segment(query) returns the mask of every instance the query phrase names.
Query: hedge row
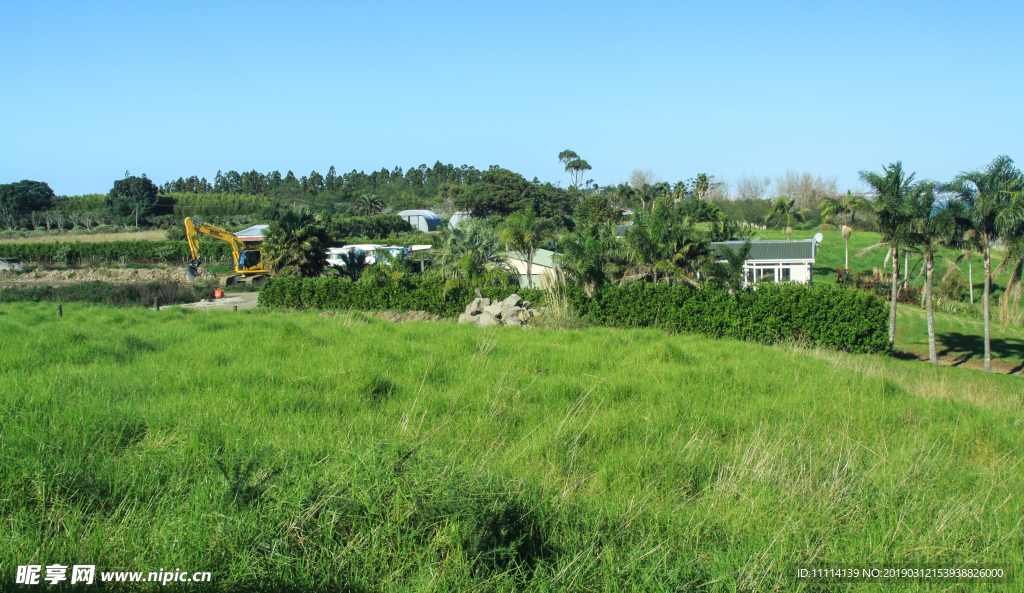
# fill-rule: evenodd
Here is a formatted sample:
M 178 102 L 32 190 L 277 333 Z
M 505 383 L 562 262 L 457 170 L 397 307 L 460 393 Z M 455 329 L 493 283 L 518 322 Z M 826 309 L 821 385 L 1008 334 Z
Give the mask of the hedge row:
M 189 247 L 186 241 L 164 241 L 131 240 L 127 241 L 97 242 L 7 243 L 0 244 L 0 258 L 20 259 L 27 262 L 51 262 L 70 263 L 88 261 L 115 261 L 140 263 L 153 262 L 186 262 L 189 258 Z M 201 248 L 204 261 L 222 261 L 231 259 L 231 247 L 227 243 L 219 242 L 203 243 Z
M 259 293 L 259 304 L 265 306 L 300 308 L 379 311 L 384 310 L 422 311 L 446 317 L 455 317 L 464 312 L 467 303 L 476 297 L 473 288 L 450 288 L 445 292 L 443 282 L 430 277 L 415 275 L 405 275 L 397 280 L 381 283 L 368 278 L 356 282 L 336 277 L 302 278 L 298 277 L 281 277 L 268 279 Z M 480 289 L 482 296 L 493 299 L 503 299 L 515 292 L 524 299 L 539 302 L 543 297 L 542 291 L 515 288 L 485 287 Z
M 739 292 L 733 295 L 710 289 L 698 289 L 688 285 L 659 285 L 637 282 L 622 287 L 611 286 L 598 290 L 592 299 L 573 286 L 568 290 L 570 301 L 579 313 L 596 324 L 614 327 L 655 327 L 674 332 L 687 332 L 719 338 L 726 337 L 769 344 L 792 340 L 853 352 L 882 352 L 888 348 L 886 303 L 873 295 L 832 285 L 762 284 L 755 290 Z M 458 316 L 474 296 L 473 289 L 463 288 L 444 291 L 442 282 L 429 277 L 405 276 L 395 282 L 351 281 L 335 278 L 278 278 L 269 280 L 259 294 L 260 305 L 298 308 L 374 310 L 421 310 L 447 317 Z M 494 299 L 503 299 L 514 291 L 527 300 L 542 302 L 544 293 L 536 289 L 481 288 L 482 295 Z
M 687 285 L 658 285 L 636 282 L 623 287 L 611 286 L 596 292 L 593 299 L 580 298 L 577 292 L 573 301 L 580 313 L 597 324 L 615 327 L 657 327 L 673 332 L 688 332 L 717 338 L 726 337 L 769 344 L 791 340 L 853 352 L 882 352 L 888 348 L 888 311 L 885 301 L 871 294 L 850 290 L 833 285 L 810 286 L 796 283 L 760 284 L 756 290 L 741 291 L 732 296 L 718 290 L 700 289 Z

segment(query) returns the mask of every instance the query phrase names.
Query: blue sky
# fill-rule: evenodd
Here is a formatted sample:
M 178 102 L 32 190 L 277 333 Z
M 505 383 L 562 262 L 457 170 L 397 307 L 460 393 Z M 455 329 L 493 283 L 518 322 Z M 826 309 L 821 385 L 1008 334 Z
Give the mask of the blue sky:
M 570 147 L 593 165 L 592 177 L 601 185 L 624 181 L 634 168 L 652 169 L 666 181 L 678 181 L 706 172 L 731 181 L 747 173 L 777 175 L 789 168 L 839 180 L 840 189 L 856 188 L 857 172 L 899 159 L 921 178 L 944 180 L 962 170 L 982 166 L 1001 153 L 1024 160 L 1024 34 L 1024 2 L 867 2 L 656 2 L 360 3 L 26 2 L 4 2 L 0 57 L 0 183 L 31 178 L 48 182 L 59 195 L 106 191 L 127 170 L 160 181 L 195 174 L 212 179 L 218 169 L 309 172 L 434 164 L 502 165 L 532 178 L 569 184 L 556 153 Z

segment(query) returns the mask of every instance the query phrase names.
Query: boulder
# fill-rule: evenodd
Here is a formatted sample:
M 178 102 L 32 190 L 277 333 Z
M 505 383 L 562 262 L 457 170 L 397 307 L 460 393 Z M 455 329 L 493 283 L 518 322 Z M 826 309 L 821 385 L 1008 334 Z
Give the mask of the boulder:
M 518 317 L 510 317 L 503 320 L 504 325 L 511 326 L 523 326 L 523 321 Z
M 480 327 L 487 327 L 496 325 L 500 325 L 500 321 L 493 315 L 489 312 L 485 310 L 484 312 L 479 315 L 474 317 L 476 324 Z
M 505 307 L 514 307 L 518 306 L 522 301 L 521 297 L 516 294 L 512 294 L 505 299 L 501 304 Z
M 483 313 L 487 313 L 496 318 L 497 319 L 502 319 L 502 312 L 503 308 L 501 304 L 495 304 L 483 307 Z
M 476 319 L 473 315 L 466 313 L 459 315 L 458 322 L 459 324 L 468 323 L 473 323 Z
M 530 301 L 522 301 L 524 302 L 520 305 L 524 308 L 527 309 L 531 308 L 532 304 Z
M 466 315 L 477 315 L 483 311 L 482 299 L 478 298 L 470 302 L 467 306 L 465 312 Z

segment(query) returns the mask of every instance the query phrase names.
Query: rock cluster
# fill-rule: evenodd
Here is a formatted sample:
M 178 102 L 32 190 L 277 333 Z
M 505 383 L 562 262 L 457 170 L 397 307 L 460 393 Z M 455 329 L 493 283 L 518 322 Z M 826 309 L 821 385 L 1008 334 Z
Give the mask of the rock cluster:
M 480 327 L 485 327 L 497 325 L 520 326 L 526 326 L 530 319 L 543 312 L 545 308 L 532 309 L 530 301 L 523 301 L 517 294 L 513 294 L 502 301 L 492 301 L 487 298 L 476 298 L 468 304 L 464 314 L 460 315 L 458 323 L 473 323 Z

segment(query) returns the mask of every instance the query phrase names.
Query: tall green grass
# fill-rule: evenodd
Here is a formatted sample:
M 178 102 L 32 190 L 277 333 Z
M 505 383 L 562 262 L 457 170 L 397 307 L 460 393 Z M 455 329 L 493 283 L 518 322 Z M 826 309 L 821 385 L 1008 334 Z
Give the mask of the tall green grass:
M 0 306 L 0 518 L 0 578 L 11 584 L 18 564 L 97 564 L 100 568 L 210 570 L 220 590 L 266 589 L 376 591 L 686 591 L 893 590 L 892 583 L 809 588 L 790 577 L 796 563 L 999 563 L 1022 569 L 1022 383 L 1018 379 L 867 356 L 665 334 L 656 330 L 479 328 L 443 322 L 392 324 L 351 313 L 325 318 L 313 312 L 213 312 L 65 307 L 64 318 L 55 319 L 49 306 L 16 304 Z M 900 590 L 953 590 L 951 584 L 904 582 Z M 1012 583 L 961 584 L 959 590 L 1003 591 Z

